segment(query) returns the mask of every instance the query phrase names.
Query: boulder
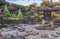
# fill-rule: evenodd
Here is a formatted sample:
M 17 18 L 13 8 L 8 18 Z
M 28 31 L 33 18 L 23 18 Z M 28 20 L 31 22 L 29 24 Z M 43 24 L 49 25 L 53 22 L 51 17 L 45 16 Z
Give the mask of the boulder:
M 24 32 L 25 31 L 25 27 L 18 27 L 18 29 L 20 32 Z
M 4 39 L 12 39 L 12 35 L 8 34 L 7 33 L 4 37 L 3 35 Z
M 40 33 L 38 32 L 31 32 L 31 35 L 38 35 Z
M 59 35 L 55 34 L 51 34 L 51 36 L 55 37 L 59 37 Z
M 26 39 L 25 36 L 19 36 L 15 39 Z
M 56 32 L 57 35 L 60 35 L 60 32 Z
M 48 38 L 50 37 L 46 34 L 41 34 L 41 38 Z
M 59 38 L 53 37 L 49 38 L 52 39 L 57 39 Z
M 27 33 L 34 32 L 32 30 L 28 30 L 26 31 Z

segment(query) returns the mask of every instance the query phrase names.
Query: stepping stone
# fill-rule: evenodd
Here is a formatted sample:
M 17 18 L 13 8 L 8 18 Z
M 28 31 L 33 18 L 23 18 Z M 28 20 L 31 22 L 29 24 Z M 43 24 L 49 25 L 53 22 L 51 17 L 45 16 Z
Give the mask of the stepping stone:
M 60 32 L 56 32 L 57 35 L 60 35 Z
M 6 31 L 7 28 L 2 28 L 1 31 Z
M 9 24 L 12 25 L 14 24 Z
M 31 31 L 33 30 L 29 30 L 25 32 L 32 34 L 30 35 L 38 35 L 40 33 L 36 32 Z
M 25 27 L 18 27 L 18 29 L 20 32 L 24 32 L 25 31 Z
M 42 38 L 48 38 L 50 37 L 46 34 L 42 34 L 41 37 Z
M 16 29 L 14 28 L 16 27 L 10 26 L 6 28 L 12 29 Z
M 52 37 L 49 39 L 59 39 L 56 37 Z
M 55 29 L 50 27 L 46 27 L 38 26 L 40 27 L 35 27 L 36 29 L 41 30 L 53 30 Z
M 25 32 L 29 33 L 34 31 L 33 30 L 28 30 Z
M 5 32 L 9 31 L 12 31 L 12 29 L 8 28 L 3 28 L 2 31 L 7 31 Z
M 15 29 L 13 29 L 7 28 L 6 31 L 11 31 Z
M 18 26 L 14 26 L 14 28 L 18 28 Z
M 40 27 L 34 27 L 39 30 L 45 30 L 41 27 L 43 26 L 38 26 Z
M 58 25 L 54 25 L 55 28 L 59 28 L 59 26 Z
M 59 35 L 55 34 L 51 34 L 51 36 L 55 37 L 59 37 Z
M 26 39 L 26 37 L 24 36 L 19 36 L 15 39 Z
M 33 25 L 36 24 L 32 22 L 30 23 L 29 24 L 29 25 Z
M 36 32 L 31 32 L 31 35 L 38 35 L 40 33 Z
M 24 26 L 20 24 L 19 24 L 18 26 Z
M 3 37 L 6 39 L 11 39 L 12 37 L 12 35 L 8 34 L 7 34 Z
M 1 33 L 0 31 L 0 37 L 3 37 Z
M 56 23 L 55 25 L 59 25 L 60 27 L 60 23 Z
M 45 30 L 56 30 L 53 28 L 49 27 L 45 27 Z
M 25 32 L 23 33 L 22 33 L 18 36 L 22 37 L 26 37 L 30 36 L 30 34 Z

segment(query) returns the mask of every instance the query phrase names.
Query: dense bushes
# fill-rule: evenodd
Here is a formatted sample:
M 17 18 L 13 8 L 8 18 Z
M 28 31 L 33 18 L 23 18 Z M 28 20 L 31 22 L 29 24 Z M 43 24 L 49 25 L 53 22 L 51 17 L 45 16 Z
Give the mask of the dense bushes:
M 7 18 L 11 17 L 11 15 L 7 7 L 5 6 L 3 14 L 4 17 Z

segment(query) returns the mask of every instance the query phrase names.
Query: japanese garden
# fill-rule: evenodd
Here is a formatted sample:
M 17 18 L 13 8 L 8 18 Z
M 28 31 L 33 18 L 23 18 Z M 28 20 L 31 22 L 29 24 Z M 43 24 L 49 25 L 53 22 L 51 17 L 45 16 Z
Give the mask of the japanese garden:
M 0 0 L 0 35 L 1 33 L 0 38 L 3 39 L 38 39 L 36 38 L 41 39 L 39 38 L 43 39 L 41 38 L 52 39 L 57 39 L 55 38 L 54 37 L 59 37 L 60 33 L 60 0 L 53 2 L 53 0 L 41 0 L 39 4 L 39 6 L 35 1 L 37 0 L 34 0 L 34 2 L 26 6 L 15 3 L 11 3 L 5 0 Z M 23 1 L 24 1 L 23 3 L 23 5 L 25 1 L 25 0 L 22 0 Z M 51 36 L 54 38 L 52 38 L 48 37 Z M 26 0 L 27 1 L 32 1 L 30 0 Z M 14 0 L 16 1 L 18 0 Z M 51 30 L 53 31 L 50 31 Z M 53 34 L 54 33 L 56 34 Z M 36 37 L 33 37 L 34 36 Z

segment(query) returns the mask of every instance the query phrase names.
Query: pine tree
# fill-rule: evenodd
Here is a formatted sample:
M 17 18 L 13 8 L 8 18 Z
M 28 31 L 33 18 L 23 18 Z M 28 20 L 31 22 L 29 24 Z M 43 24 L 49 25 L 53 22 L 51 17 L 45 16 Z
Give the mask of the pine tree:
M 6 5 L 5 6 L 3 14 L 4 17 L 9 18 L 11 15 Z
M 20 8 L 19 11 L 17 18 L 18 16 L 19 19 L 23 18 L 23 16 Z

